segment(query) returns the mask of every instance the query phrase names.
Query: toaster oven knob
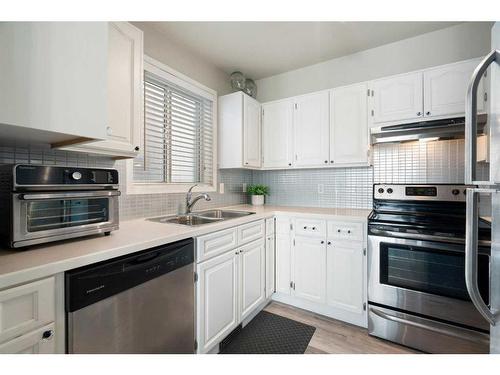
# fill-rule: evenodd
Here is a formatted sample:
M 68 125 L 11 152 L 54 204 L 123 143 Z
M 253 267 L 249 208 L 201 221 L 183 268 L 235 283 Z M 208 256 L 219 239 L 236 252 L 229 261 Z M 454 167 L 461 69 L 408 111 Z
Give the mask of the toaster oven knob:
M 74 172 L 73 172 L 71 176 L 73 180 L 80 180 L 82 178 L 82 174 L 80 172 L 76 171 Z

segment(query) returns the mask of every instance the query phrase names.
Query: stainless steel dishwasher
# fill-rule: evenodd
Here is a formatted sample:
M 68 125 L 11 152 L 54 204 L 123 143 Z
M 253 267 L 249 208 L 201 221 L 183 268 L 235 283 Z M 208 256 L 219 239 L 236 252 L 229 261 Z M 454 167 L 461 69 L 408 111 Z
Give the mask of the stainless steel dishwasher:
M 65 276 L 67 324 L 67 349 L 70 353 L 195 353 L 194 280 L 194 247 L 192 238 L 137 253 L 69 271 Z

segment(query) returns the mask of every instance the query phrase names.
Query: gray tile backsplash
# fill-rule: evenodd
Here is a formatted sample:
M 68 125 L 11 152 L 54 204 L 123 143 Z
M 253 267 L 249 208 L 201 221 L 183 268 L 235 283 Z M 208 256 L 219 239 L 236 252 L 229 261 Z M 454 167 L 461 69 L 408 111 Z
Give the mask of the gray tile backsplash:
M 267 199 L 269 204 L 326 207 L 372 208 L 372 183 L 464 183 L 464 140 L 447 140 L 432 142 L 414 142 L 395 144 L 380 144 L 373 147 L 373 167 L 326 169 L 268 171 L 253 171 L 253 181 L 269 185 L 271 194 Z M 487 179 L 488 169 L 488 164 L 480 163 L 478 169 L 481 179 Z
M 225 184 L 225 194 L 211 193 L 212 202 L 200 201 L 197 208 L 205 208 L 246 203 L 249 199 L 242 191 L 242 184 L 261 183 L 270 186 L 270 196 L 266 198 L 268 204 L 302 206 L 354 208 L 372 208 L 372 183 L 464 183 L 464 140 L 450 140 L 434 142 L 418 142 L 376 145 L 373 149 L 373 167 L 266 171 L 232 170 L 220 170 L 217 179 Z M 25 163 L 90 167 L 113 167 L 118 169 L 123 177 L 126 161 L 115 161 L 109 158 L 65 151 L 53 150 L 47 145 L 29 146 L 19 146 L 0 145 L 0 163 Z M 185 194 L 158 194 L 128 195 L 124 192 L 120 199 L 120 210 L 121 220 L 126 220 L 177 213 L 185 198 Z M 485 162 L 479 165 L 480 179 L 488 179 L 488 166 Z M 125 192 L 123 184 L 120 189 Z
M 253 182 L 270 186 L 270 195 L 265 199 L 268 204 L 282 205 L 324 207 L 359 208 L 371 208 L 371 195 L 373 180 L 372 167 L 363 167 L 361 168 L 311 169 L 271 171 L 253 171 Z

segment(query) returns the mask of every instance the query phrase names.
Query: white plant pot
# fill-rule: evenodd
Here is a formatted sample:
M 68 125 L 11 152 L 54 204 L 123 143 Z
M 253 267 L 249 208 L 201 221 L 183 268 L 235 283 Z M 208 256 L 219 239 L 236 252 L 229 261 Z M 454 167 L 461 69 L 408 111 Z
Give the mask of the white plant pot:
M 251 204 L 257 206 L 265 205 L 264 204 L 264 195 L 251 195 Z

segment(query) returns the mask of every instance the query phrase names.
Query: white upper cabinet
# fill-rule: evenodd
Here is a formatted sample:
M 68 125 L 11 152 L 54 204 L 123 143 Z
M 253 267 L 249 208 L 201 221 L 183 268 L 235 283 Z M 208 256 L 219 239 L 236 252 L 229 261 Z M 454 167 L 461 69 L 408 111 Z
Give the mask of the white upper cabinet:
M 261 108 L 260 103 L 242 92 L 237 92 L 218 97 L 218 160 L 219 168 L 223 169 L 234 168 L 260 168 L 261 164 Z
M 108 122 L 107 113 L 107 65 L 108 43 L 108 24 L 104 22 L 1 22 L 0 27 L 0 105 L 0 138 L 51 143 L 74 143 L 96 139 L 105 139 L 106 135 L 105 128 Z
M 106 141 L 93 142 L 77 146 L 62 148 L 69 150 L 107 155 L 118 158 L 135 157 L 140 148 L 141 138 L 140 134 L 143 127 L 143 90 L 143 31 L 126 22 L 110 22 L 109 27 L 108 56 L 108 73 L 107 77 L 108 89 L 107 101 L 108 113 L 108 122 L 106 128 Z
M 262 105 L 262 120 L 263 164 L 263 168 L 286 168 L 292 166 L 293 160 L 293 101 L 289 100 L 274 102 Z
M 372 114 L 374 123 L 381 123 L 397 121 L 413 120 L 417 121 L 423 118 L 423 74 L 420 72 L 416 72 L 378 80 L 374 81 L 372 85 L 373 95 L 373 112 Z
M 248 167 L 261 168 L 261 107 L 259 102 L 247 95 L 243 95 L 244 113 L 244 132 L 243 141 L 244 167 Z
M 452 64 L 424 71 L 424 113 L 425 117 L 439 117 L 457 115 L 463 114 L 465 109 L 465 94 L 473 72 L 480 61 L 476 59 L 468 61 Z M 484 111 L 485 107 L 484 102 L 484 80 L 481 80 L 478 90 L 478 94 L 477 103 L 479 112 Z
M 329 93 L 326 91 L 296 97 L 294 101 L 294 165 L 300 167 L 308 167 L 326 165 L 329 163 Z
M 368 150 L 369 146 L 367 114 L 368 86 L 364 83 L 331 90 L 330 95 L 330 164 L 334 165 L 345 164 L 368 164 Z

